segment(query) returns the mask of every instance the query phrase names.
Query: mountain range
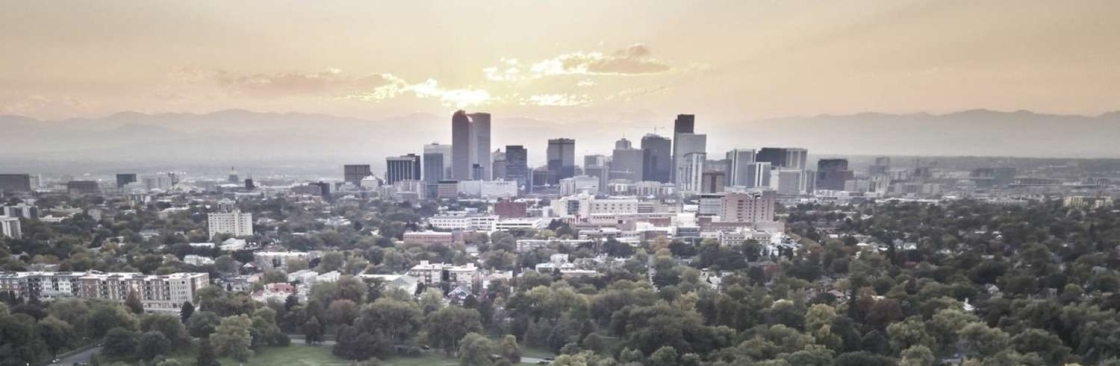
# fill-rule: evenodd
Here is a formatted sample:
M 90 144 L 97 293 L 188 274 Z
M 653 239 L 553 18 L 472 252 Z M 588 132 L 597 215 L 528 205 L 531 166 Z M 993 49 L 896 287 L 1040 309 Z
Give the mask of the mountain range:
M 421 145 L 436 141 L 450 143 L 450 116 L 415 114 L 377 120 L 369 120 L 320 114 L 284 113 L 261 113 L 242 110 L 225 110 L 204 114 L 176 113 L 150 114 L 123 112 L 104 117 L 45 121 L 19 116 L 0 116 L 0 163 L 25 163 L 38 161 L 155 162 L 235 163 L 245 161 L 312 160 L 382 164 L 385 156 L 421 152 Z M 709 134 L 708 151 L 715 156 L 735 147 L 791 146 L 806 147 L 813 154 L 1064 157 L 1079 158 L 1120 158 L 1120 111 L 1094 116 L 1040 114 L 1027 111 L 1006 112 L 987 110 L 971 110 L 945 114 L 892 114 L 872 113 L 781 118 L 739 122 L 707 121 L 699 114 L 696 131 Z M 492 131 L 492 149 L 509 144 L 523 144 L 530 150 L 530 164 L 543 164 L 547 138 L 568 137 L 577 139 L 577 156 L 586 153 L 610 153 L 614 140 L 626 135 L 637 148 L 639 138 L 627 124 L 586 121 L 564 123 L 527 118 L 494 116 Z

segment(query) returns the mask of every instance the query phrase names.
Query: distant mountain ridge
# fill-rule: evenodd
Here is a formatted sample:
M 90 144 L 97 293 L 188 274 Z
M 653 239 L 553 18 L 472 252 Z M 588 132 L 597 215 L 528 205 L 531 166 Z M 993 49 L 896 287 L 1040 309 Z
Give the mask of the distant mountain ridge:
M 0 128 L 4 132 L 0 146 L 0 161 L 87 159 L 93 161 L 206 161 L 219 162 L 258 159 L 295 159 L 310 158 L 383 164 L 385 156 L 421 152 L 422 145 L 436 141 L 450 143 L 450 117 L 421 113 L 376 120 L 303 113 L 264 113 L 232 109 L 203 114 L 122 112 L 103 117 L 42 121 L 22 116 L 0 115 Z M 709 159 L 723 158 L 723 151 L 738 147 L 801 146 L 820 154 L 1067 157 L 1120 158 L 1120 111 L 1091 116 L 1039 114 L 1027 111 L 1006 112 L 978 109 L 942 114 L 887 114 L 870 112 L 858 114 L 779 118 L 751 121 L 710 121 L 698 114 L 696 131 L 709 134 Z M 529 148 L 531 165 L 542 161 L 547 138 L 570 137 L 577 139 L 577 153 L 608 153 L 614 141 L 623 136 L 635 139 L 624 123 L 588 122 L 568 123 L 495 115 L 491 149 L 503 148 L 505 144 L 521 144 Z

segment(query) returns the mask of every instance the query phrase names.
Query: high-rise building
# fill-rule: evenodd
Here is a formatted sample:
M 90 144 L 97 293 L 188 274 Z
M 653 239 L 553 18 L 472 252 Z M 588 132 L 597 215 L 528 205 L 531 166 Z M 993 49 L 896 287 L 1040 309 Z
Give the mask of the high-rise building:
M 652 134 L 647 134 L 642 139 L 641 144 L 641 148 L 643 152 L 643 180 L 667 183 L 672 181 L 672 144 L 670 139 L 660 136 Z
M 0 216 L 19 217 L 27 219 L 39 219 L 38 207 L 24 203 L 18 203 L 20 204 L 12 205 L 0 206 Z
M 643 150 L 633 148 L 631 142 L 624 138 L 618 141 L 613 152 L 610 167 L 609 179 L 623 179 L 635 182 L 642 181 L 644 176 L 643 172 L 644 166 L 644 154 Z
M 684 159 L 679 163 L 678 167 L 679 173 L 677 181 L 677 186 L 682 193 L 690 193 L 695 194 L 701 192 L 703 175 L 705 170 L 706 154 L 702 152 L 694 152 L 686 155 Z
M 356 186 L 361 186 L 361 180 L 372 175 L 373 176 L 370 164 L 349 164 L 344 166 L 344 181 L 355 185 Z
M 530 174 L 527 163 L 527 151 L 522 145 L 507 145 L 505 154 L 506 162 L 505 173 L 504 180 L 516 181 L 521 190 L 530 190 Z
M 807 182 L 811 178 L 806 176 L 805 172 L 808 168 L 807 163 L 807 150 L 802 148 L 782 148 L 764 147 L 757 152 L 755 160 L 759 162 L 766 162 L 770 163 L 772 168 L 777 169 L 795 169 L 801 171 L 802 181 L 798 184 L 800 192 L 806 192 Z
M 801 182 L 806 181 L 806 179 L 802 177 L 802 171 L 795 169 L 776 169 L 771 171 L 771 186 L 779 195 L 786 196 L 795 196 L 801 194 Z
M 137 182 L 137 174 L 133 173 L 123 173 L 119 174 L 116 174 L 116 188 L 122 188 L 128 184 L 131 183 Z
M 674 142 L 674 148 L 676 172 L 676 178 L 674 182 L 681 184 L 683 177 L 685 164 L 688 164 L 688 156 L 692 154 L 703 154 L 706 158 L 706 135 L 702 134 L 681 133 L 676 135 L 676 139 Z M 700 175 L 698 171 L 695 176 L 698 180 Z
M 440 152 L 430 152 L 426 150 L 423 155 L 422 179 L 425 183 L 429 197 L 435 197 L 439 181 L 444 180 L 446 171 L 444 160 L 450 157 Z
M 673 176 L 673 182 L 676 182 L 679 169 L 679 164 L 686 154 L 697 151 L 684 151 L 679 146 L 681 143 L 681 135 L 686 134 L 695 134 L 695 115 L 679 114 L 674 122 L 674 128 L 673 143 L 671 168 Z
M 406 180 L 412 180 L 419 181 L 422 177 L 422 165 L 420 156 L 413 154 L 409 154 L 397 157 L 386 157 L 387 166 L 386 177 L 386 184 L 392 184 Z
M 868 171 L 869 175 L 873 176 L 880 175 L 886 175 L 890 169 L 890 157 L 885 156 L 881 156 L 875 158 L 873 165 L 869 166 Z
M 709 170 L 702 173 L 702 184 L 701 193 L 718 193 L 724 191 L 726 179 L 725 176 L 725 172 Z
M 480 175 L 483 180 L 491 180 L 492 175 L 491 138 L 491 115 L 488 113 L 472 113 L 468 115 L 471 121 L 471 161 L 472 167 L 477 165 L 478 169 L 481 169 Z
M 610 175 L 609 168 L 610 167 L 602 166 L 591 165 L 584 168 L 584 174 L 591 177 L 595 177 L 599 181 L 598 185 L 599 189 L 599 193 L 604 193 L 608 191 L 609 175 Z
M 228 234 L 235 237 L 244 237 L 253 235 L 252 218 L 252 213 L 243 213 L 236 209 L 228 212 L 214 212 L 208 214 L 208 229 L 210 237 L 212 238 L 220 234 Z
M 754 163 L 756 152 L 754 149 L 735 149 L 730 151 L 725 155 L 728 161 L 727 184 L 731 186 L 747 186 L 749 169 L 749 164 Z
M 584 161 L 583 166 L 585 167 L 596 166 L 605 167 L 609 165 L 610 161 L 609 157 L 601 154 L 595 154 L 593 155 L 584 155 Z
M 770 186 L 771 178 L 771 163 L 767 162 L 755 162 L 746 165 L 748 166 L 747 179 L 744 186 L 750 188 L 765 188 Z
M 845 159 L 820 159 L 817 164 L 816 185 L 816 189 L 841 191 L 845 189 L 845 182 L 854 178 L 853 172 L 848 169 L 848 161 Z
M 30 192 L 32 188 L 31 181 L 31 176 L 28 174 L 0 174 L 0 192 Z
M 722 213 L 720 217 L 723 222 L 774 222 L 776 201 L 776 192 L 769 190 L 762 190 L 743 193 L 728 193 L 723 196 Z
M 7 237 L 14 239 L 22 239 L 22 234 L 19 217 L 0 216 L 0 236 Z
M 492 169 L 492 179 L 499 180 L 503 180 L 506 174 L 507 162 L 506 154 L 499 149 L 498 149 L 491 153 Z
M 460 180 L 469 180 L 481 170 L 481 175 L 488 180 L 491 172 L 490 147 L 491 116 L 487 113 L 475 113 L 469 114 L 461 110 L 454 113 L 452 119 L 452 149 L 451 158 L 452 172 L 451 177 Z
M 82 180 L 83 181 L 74 180 L 66 183 L 68 194 L 75 195 L 96 194 L 100 192 L 98 181 Z
M 560 179 L 569 178 L 575 175 L 575 140 L 566 138 L 548 139 L 547 158 L 547 169 L 553 173 L 550 178 L 555 180 L 548 183 L 550 184 L 558 184 Z

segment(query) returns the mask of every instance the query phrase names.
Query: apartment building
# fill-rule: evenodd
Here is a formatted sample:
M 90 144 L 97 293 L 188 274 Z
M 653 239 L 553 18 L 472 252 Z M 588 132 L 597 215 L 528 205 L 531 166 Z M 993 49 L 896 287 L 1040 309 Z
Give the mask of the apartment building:
M 207 273 L 178 273 L 167 275 L 148 275 L 132 272 L 116 272 L 108 273 L 93 271 L 89 272 L 0 272 L 0 291 L 26 299 L 35 298 L 46 301 L 63 298 L 96 298 L 124 302 L 132 292 L 138 295 L 145 310 L 151 312 L 178 312 L 181 305 L 187 301 L 192 301 L 198 290 L 211 284 Z

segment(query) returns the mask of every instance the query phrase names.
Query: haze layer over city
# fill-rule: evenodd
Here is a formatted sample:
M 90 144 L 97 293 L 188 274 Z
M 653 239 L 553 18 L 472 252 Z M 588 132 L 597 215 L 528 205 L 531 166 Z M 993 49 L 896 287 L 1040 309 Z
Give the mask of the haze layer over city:
M 1120 365 L 1120 156 L 1120 2 L 854 0 L 839 2 L 777 1 L 337 1 L 175 1 L 0 2 L 0 366 L 313 366 L 506 365 L 613 366 Z

